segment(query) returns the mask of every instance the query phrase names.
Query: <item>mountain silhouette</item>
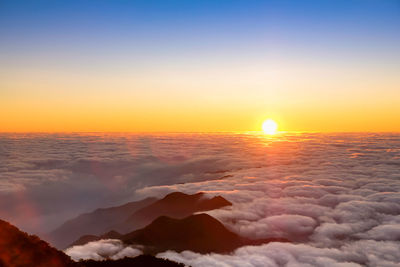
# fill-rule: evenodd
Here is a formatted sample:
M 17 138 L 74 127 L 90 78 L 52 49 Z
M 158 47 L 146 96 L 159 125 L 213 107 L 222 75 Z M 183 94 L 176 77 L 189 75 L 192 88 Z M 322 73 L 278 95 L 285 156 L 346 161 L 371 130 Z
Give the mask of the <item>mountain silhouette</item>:
M 153 256 L 149 255 L 140 255 L 133 258 L 127 258 L 116 260 L 107 260 L 99 261 L 89 260 L 81 261 L 81 264 L 85 267 L 184 267 L 184 264 L 178 263 L 165 259 L 157 258 Z
M 29 235 L 26 233 L 21 231 L 17 228 L 7 222 L 0 220 L 0 267 L 26 267 L 30 266 L 41 267 L 55 266 L 60 267 L 75 266 L 76 264 L 66 255 L 62 252 L 52 247 L 46 242 L 33 235 Z
M 153 254 L 169 250 L 173 250 L 179 252 L 186 250 L 202 253 L 226 253 L 231 252 L 237 248 L 247 245 L 259 245 L 271 242 L 291 242 L 283 238 L 273 238 L 259 239 L 255 240 L 242 237 L 228 230 L 220 221 L 205 213 L 192 215 L 182 219 L 177 219 L 164 216 L 160 216 L 150 224 L 143 228 L 124 235 L 119 238 L 126 244 L 134 244 L 144 246 L 145 253 Z
M 132 214 L 139 209 L 156 201 L 156 198 L 147 198 L 140 201 L 127 203 L 123 205 L 114 207 L 97 209 L 93 212 L 82 214 L 75 218 L 68 221 L 53 231 L 48 234 L 51 243 L 58 248 L 63 249 L 65 248 L 75 240 L 84 235 L 100 235 L 108 231 L 112 230 L 114 225 L 124 221 Z
M 196 212 L 217 209 L 226 206 L 233 205 L 228 201 L 220 196 L 209 198 L 202 192 L 191 195 L 179 192 L 174 192 L 167 195 L 162 199 L 150 198 L 135 202 L 130 202 L 124 205 L 108 208 L 98 209 L 92 212 L 79 215 L 79 216 L 66 222 L 55 230 L 48 234 L 50 242 L 58 248 L 63 249 L 69 245 L 86 243 L 90 241 L 101 239 L 100 234 L 113 230 L 123 233 L 128 233 L 134 230 L 144 227 L 160 216 L 167 216 L 175 218 L 184 218 Z
M 168 250 L 173 250 L 179 252 L 185 250 L 190 250 L 195 252 L 204 253 L 216 252 L 219 253 L 229 252 L 249 242 L 236 234 L 226 229 L 224 225 L 214 218 L 206 214 L 198 214 L 192 215 L 183 219 L 176 219 L 164 216 L 159 217 L 146 227 L 142 229 L 134 231 L 121 237 L 122 241 L 128 244 L 139 244 L 145 246 L 149 251 L 149 253 L 156 253 Z
M 190 195 L 179 192 L 174 192 L 167 195 L 162 199 L 158 200 L 153 203 L 142 208 L 133 213 L 127 220 L 113 228 L 121 233 L 125 233 L 144 227 L 160 216 L 166 216 L 174 218 L 184 218 L 196 212 L 211 210 L 220 208 L 231 205 L 233 204 L 220 196 L 209 198 L 202 192 Z

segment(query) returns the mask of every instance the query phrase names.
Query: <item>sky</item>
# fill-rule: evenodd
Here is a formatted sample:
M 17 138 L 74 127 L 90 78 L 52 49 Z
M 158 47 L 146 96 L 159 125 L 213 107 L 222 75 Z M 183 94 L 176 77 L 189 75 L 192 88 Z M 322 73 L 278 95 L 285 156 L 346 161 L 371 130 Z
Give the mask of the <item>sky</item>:
M 56 1 L 0 0 L 0 132 L 82 132 L 95 131 L 118 132 L 185 132 L 258 131 L 266 118 L 274 119 L 282 131 L 331 131 L 336 132 L 369 131 L 400 131 L 400 1 L 355 1 L 229 1 L 225 0 L 211 1 L 125 1 L 121 0 L 111 1 Z

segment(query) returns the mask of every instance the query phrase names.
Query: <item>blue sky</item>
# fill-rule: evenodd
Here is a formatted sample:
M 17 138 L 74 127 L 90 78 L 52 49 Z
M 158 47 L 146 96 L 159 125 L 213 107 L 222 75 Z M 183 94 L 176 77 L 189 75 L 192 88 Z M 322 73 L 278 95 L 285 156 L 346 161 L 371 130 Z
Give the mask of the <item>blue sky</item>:
M 193 55 L 215 51 L 226 53 L 252 52 L 253 49 L 262 50 L 281 46 L 304 50 L 311 47 L 314 51 L 331 49 L 333 53 L 343 51 L 348 53 L 363 50 L 375 52 L 381 50 L 398 52 L 397 48 L 400 38 L 400 1 L 238 1 L 79 1 L 8 1 L 2 0 L 0 6 L 0 17 L 2 42 L 1 51 L 12 54 L 42 52 L 64 54 L 65 50 L 78 54 L 84 52 L 98 51 L 97 57 L 101 57 L 101 52 L 137 54 L 178 53 Z

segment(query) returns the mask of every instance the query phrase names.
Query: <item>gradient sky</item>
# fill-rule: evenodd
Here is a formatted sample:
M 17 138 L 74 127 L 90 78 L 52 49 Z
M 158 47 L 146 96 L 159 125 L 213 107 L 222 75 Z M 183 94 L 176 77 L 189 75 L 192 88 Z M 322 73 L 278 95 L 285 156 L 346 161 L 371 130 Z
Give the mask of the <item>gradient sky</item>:
M 204 1 L 121 1 L 86 0 L 78 1 L 40 1 L 0 0 L 0 131 L 137 131 L 141 132 L 186 131 L 245 131 L 260 130 L 262 121 L 270 117 L 277 121 L 281 130 L 292 131 L 400 131 L 400 1 L 337 0 L 305 1 L 228 1 L 224 0 Z

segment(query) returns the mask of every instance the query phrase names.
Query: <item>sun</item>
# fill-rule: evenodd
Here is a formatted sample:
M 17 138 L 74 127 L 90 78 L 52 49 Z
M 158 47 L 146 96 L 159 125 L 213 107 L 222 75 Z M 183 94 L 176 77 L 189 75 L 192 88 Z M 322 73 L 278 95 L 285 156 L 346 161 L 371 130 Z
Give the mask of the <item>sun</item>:
M 271 119 L 268 119 L 264 121 L 262 125 L 262 130 L 263 128 L 264 133 L 271 135 L 273 135 L 277 133 L 278 126 L 276 122 L 275 121 Z

